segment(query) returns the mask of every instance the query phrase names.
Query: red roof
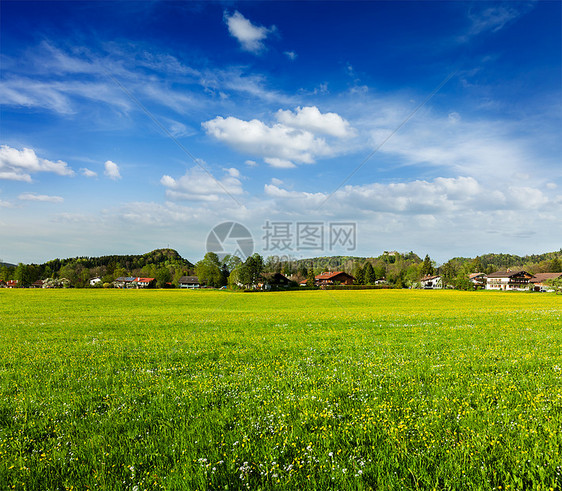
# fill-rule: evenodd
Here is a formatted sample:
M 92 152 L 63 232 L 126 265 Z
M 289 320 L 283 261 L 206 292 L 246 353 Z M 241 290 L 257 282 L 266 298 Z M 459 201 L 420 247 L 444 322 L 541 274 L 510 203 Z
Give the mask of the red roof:
M 329 272 L 321 273 L 314 278 L 318 280 L 331 279 L 341 274 L 347 274 L 342 271 L 337 271 L 339 272 Z
M 134 280 L 138 283 L 149 283 L 155 280 L 155 278 L 144 278 L 138 277 Z

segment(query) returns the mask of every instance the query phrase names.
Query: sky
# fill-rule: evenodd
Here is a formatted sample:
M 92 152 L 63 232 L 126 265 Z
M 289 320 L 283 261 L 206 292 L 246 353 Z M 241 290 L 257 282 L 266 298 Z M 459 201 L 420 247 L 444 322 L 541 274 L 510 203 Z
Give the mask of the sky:
M 325 255 L 377 256 L 386 250 L 413 251 L 442 263 L 451 257 L 500 252 L 523 255 L 558 250 L 562 247 L 562 3 L 558 1 L 507 2 L 465 1 L 256 2 L 137 1 L 0 2 L 0 261 L 38 263 L 58 257 L 139 254 L 169 246 L 194 263 L 206 253 L 209 234 L 218 224 L 233 222 L 218 239 L 226 253 L 239 246 L 246 229 L 258 253 L 298 258 Z

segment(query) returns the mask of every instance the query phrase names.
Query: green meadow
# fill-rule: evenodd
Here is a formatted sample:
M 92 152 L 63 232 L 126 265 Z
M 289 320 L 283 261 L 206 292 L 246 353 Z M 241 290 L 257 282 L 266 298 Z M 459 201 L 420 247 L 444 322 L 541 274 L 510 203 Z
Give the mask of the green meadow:
M 123 490 L 256 489 L 440 489 L 444 490 L 493 489 L 562 489 L 562 297 L 551 294 L 390 290 L 235 293 L 226 291 L 132 290 L 0 290 L 0 488 L 39 490 L 94 489 Z

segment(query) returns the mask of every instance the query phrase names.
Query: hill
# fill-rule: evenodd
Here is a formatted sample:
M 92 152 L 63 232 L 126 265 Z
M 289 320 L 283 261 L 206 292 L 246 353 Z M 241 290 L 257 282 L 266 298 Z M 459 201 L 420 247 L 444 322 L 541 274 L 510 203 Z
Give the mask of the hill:
M 88 269 L 103 267 L 114 269 L 121 267 L 128 271 L 140 269 L 150 265 L 160 266 L 167 265 L 177 265 L 192 269 L 193 265 L 190 261 L 184 259 L 175 249 L 157 249 L 141 255 L 112 255 L 96 257 L 79 257 L 63 259 L 55 259 L 42 264 L 41 267 L 49 267 L 52 272 L 58 272 L 61 268 L 70 264 L 79 264 Z

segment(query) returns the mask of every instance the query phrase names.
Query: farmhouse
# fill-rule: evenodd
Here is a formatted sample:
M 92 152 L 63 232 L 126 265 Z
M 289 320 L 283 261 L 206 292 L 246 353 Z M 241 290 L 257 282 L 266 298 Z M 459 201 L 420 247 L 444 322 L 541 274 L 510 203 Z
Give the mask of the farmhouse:
M 315 286 L 323 286 L 340 284 L 345 285 L 352 285 L 355 279 L 354 277 L 342 271 L 336 272 L 325 272 L 320 274 L 315 277 Z
M 472 273 L 468 275 L 469 282 L 470 281 L 476 288 L 481 287 L 485 287 L 486 283 L 486 277 L 485 273 Z
M 17 288 L 18 286 L 18 280 L 8 280 L 6 283 L 6 288 Z
M 133 282 L 135 281 L 136 277 L 119 277 L 114 280 L 113 285 L 117 288 L 132 288 L 134 287 Z
M 553 280 L 562 277 L 562 273 L 536 273 L 534 277 L 529 280 L 529 284 L 530 283 L 534 285 L 534 291 L 545 291 L 553 289 L 547 282 L 549 280 Z
M 442 277 L 439 275 L 427 275 L 423 277 L 422 277 L 420 281 L 422 288 L 427 289 L 442 289 L 443 285 L 442 281 Z
M 520 291 L 528 289 L 529 282 L 534 276 L 522 270 L 516 271 L 506 270 L 508 271 L 499 271 L 486 276 L 486 290 L 513 291 Z
M 280 273 L 262 273 L 262 281 L 261 288 L 267 290 L 281 288 L 285 288 L 289 286 L 291 282 L 287 277 Z
M 179 281 L 179 287 L 182 288 L 192 289 L 199 288 L 201 287 L 200 282 L 197 276 L 182 276 Z
M 95 286 L 101 283 L 102 283 L 102 281 L 100 277 L 95 277 L 97 278 L 90 279 L 89 282 L 90 286 L 94 287 Z
M 30 285 L 30 288 L 44 288 L 44 284 L 47 282 L 44 280 L 38 280 L 34 282 Z
M 154 287 L 156 282 L 155 278 L 146 278 L 136 277 L 133 283 L 134 286 L 136 283 L 136 288 L 149 288 Z

